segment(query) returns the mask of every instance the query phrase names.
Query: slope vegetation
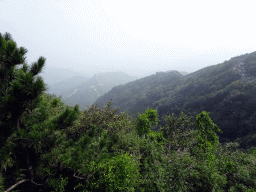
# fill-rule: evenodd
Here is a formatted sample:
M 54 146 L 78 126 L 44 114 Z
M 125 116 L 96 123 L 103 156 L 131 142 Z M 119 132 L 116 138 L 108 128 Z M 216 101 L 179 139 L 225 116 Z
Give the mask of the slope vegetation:
M 222 143 L 226 139 L 232 140 L 252 134 L 255 132 L 256 115 L 255 110 L 256 105 L 255 98 L 256 88 L 254 80 L 256 76 L 256 52 L 243 55 L 231 58 L 231 59 L 220 64 L 209 66 L 190 74 L 184 76 L 174 71 L 166 73 L 158 73 L 127 84 L 122 86 L 117 86 L 103 96 L 97 99 L 94 104 L 98 104 L 100 108 L 107 103 L 111 98 L 114 105 L 113 108 L 120 108 L 120 112 L 122 111 L 131 112 L 136 118 L 138 113 L 142 113 L 147 107 L 151 107 L 157 110 L 160 117 L 160 121 L 159 125 L 156 129 L 163 125 L 163 116 L 169 113 L 178 115 L 182 111 L 186 114 L 193 117 L 202 111 L 208 111 L 210 116 L 223 132 L 223 134 L 218 134 Z M 246 147 L 245 144 L 241 147 Z
M 46 58 L 41 57 L 29 67 L 25 62 L 20 70 L 12 68 L 25 61 L 26 48 L 22 47 L 18 48 L 9 33 L 0 35 L 0 169 L 0 191 L 25 191 L 29 192 L 70 191 L 82 192 L 86 191 L 107 192 L 118 191 L 122 192 L 131 191 L 142 192 L 179 191 L 202 192 L 216 191 L 220 192 L 233 191 L 243 191 L 248 192 L 256 191 L 256 148 L 252 147 L 248 150 L 237 149 L 239 143 L 228 142 L 224 145 L 219 142 L 219 137 L 215 134 L 221 131 L 208 115 L 210 113 L 203 111 L 197 115 L 194 122 L 182 113 L 180 117 L 164 116 L 165 124 L 159 131 L 152 131 L 152 125 L 157 126 L 159 121 L 157 111 L 149 108 L 135 120 L 124 113 L 117 115 L 118 109 L 110 110 L 111 102 L 102 110 L 93 105 L 87 110 L 80 112 L 78 104 L 73 108 L 65 105 L 61 100 L 54 95 L 44 93 L 47 89 L 41 77 L 37 76 L 42 70 L 45 65 Z M 234 69 L 238 75 L 244 75 L 248 68 L 244 67 L 245 60 L 237 63 Z M 169 81 L 182 81 L 181 76 L 177 73 L 171 72 Z M 156 81 L 162 81 L 166 87 L 164 79 L 159 78 L 166 73 L 159 73 Z M 248 73 L 244 80 L 254 78 Z M 193 124 L 195 130 L 189 128 Z M 251 58 L 252 64 L 255 59 Z M 252 67 L 250 72 L 254 73 Z

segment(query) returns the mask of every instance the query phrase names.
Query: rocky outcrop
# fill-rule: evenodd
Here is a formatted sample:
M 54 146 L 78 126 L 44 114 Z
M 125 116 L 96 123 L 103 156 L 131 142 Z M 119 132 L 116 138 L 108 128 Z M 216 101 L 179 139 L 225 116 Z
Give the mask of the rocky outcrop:
M 240 60 L 236 60 L 238 61 L 234 61 L 235 65 L 233 68 L 235 71 L 235 73 L 241 76 L 239 84 L 239 87 L 237 88 L 243 88 L 246 84 L 251 83 L 256 79 L 256 77 L 252 76 L 249 76 L 245 69 L 244 68 L 244 62 Z M 239 91 L 232 92 L 230 96 L 232 97 L 236 97 L 234 96 L 241 94 L 245 94 L 245 93 L 238 90 Z
M 249 76 L 246 72 L 244 68 L 244 63 L 241 61 L 237 61 L 233 69 L 235 70 L 236 74 L 240 75 L 241 77 L 241 84 L 244 85 L 247 83 L 250 83 L 256 79 L 254 76 Z

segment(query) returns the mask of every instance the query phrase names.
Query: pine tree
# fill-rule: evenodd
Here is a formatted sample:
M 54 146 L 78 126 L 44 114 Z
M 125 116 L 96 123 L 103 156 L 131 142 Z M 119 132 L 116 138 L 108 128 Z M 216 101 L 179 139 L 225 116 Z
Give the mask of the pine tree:
M 34 76 L 41 72 L 45 62 L 45 58 L 41 57 L 37 60 L 39 61 L 35 63 L 34 62 L 29 71 L 28 66 L 25 62 L 25 58 L 24 55 L 28 52 L 24 47 L 17 48 L 16 44 L 9 33 L 6 33 L 3 37 L 0 33 L 0 85 L 1 89 L 0 96 L 0 121 L 2 121 L 1 134 L 1 146 L 5 143 L 6 139 L 11 132 L 13 128 L 18 129 L 21 127 L 19 122 L 22 115 L 26 110 L 31 112 L 38 102 L 37 97 L 41 95 L 43 91 L 47 90 L 45 85 L 39 76 L 35 82 L 34 80 Z M 21 64 L 24 63 L 23 66 L 20 70 L 16 69 L 16 66 Z
M 47 153 L 54 145 L 54 141 L 60 136 L 53 131 L 64 129 L 72 125 L 77 118 L 79 113 L 79 107 L 63 109 L 65 105 L 55 98 L 50 102 L 43 99 L 48 96 L 42 93 L 48 89 L 44 83 L 41 77 L 35 78 L 41 71 L 44 66 L 46 58 L 40 57 L 37 62 L 34 62 L 30 68 L 25 62 L 26 49 L 22 47 L 18 48 L 16 44 L 9 33 L 0 34 L 0 172 L 0 186 L 3 182 L 5 187 L 1 186 L 0 189 L 5 188 L 9 191 L 18 186 L 22 186 L 27 191 L 35 189 L 35 186 L 41 186 L 45 187 L 46 182 L 40 174 L 40 172 L 36 172 L 35 169 L 41 161 L 41 155 Z M 58 108 L 62 105 L 62 113 L 58 114 L 54 108 Z M 16 68 L 19 64 L 24 64 L 20 69 Z M 35 177 L 40 183 L 35 181 Z
M 40 57 L 37 62 L 32 65 L 30 69 L 28 69 L 28 65 L 25 63 L 25 59 L 24 55 L 28 52 L 26 49 L 22 47 L 18 48 L 16 44 L 13 40 L 10 34 L 6 32 L 5 35 L 0 34 L 0 86 L 1 90 L 0 95 L 0 136 L 1 141 L 0 145 L 1 163 L 1 169 L 5 166 L 4 160 L 8 160 L 10 161 L 5 161 L 7 166 L 12 166 L 12 158 L 9 156 L 8 158 L 4 153 L 8 151 L 7 146 L 11 147 L 11 143 L 13 149 L 15 144 L 8 140 L 10 136 L 21 129 L 20 124 L 20 120 L 25 111 L 29 111 L 31 113 L 33 109 L 39 102 L 38 98 L 42 92 L 46 90 L 46 87 L 41 78 L 39 76 L 35 82 L 34 80 L 34 76 L 41 72 L 45 62 L 45 58 Z M 30 160 L 29 156 L 29 152 L 27 148 L 23 146 L 23 153 L 26 158 L 27 162 L 27 169 L 29 173 L 29 180 L 33 183 L 33 171 Z M 23 63 L 23 67 L 21 69 L 17 69 L 16 66 Z

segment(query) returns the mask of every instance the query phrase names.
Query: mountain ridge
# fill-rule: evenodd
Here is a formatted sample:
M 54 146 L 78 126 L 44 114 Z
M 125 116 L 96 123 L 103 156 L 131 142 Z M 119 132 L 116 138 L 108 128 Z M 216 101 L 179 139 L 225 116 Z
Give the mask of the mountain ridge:
M 256 131 L 253 124 L 256 124 L 256 113 L 251 109 L 256 109 L 254 94 L 256 94 L 256 86 L 253 80 L 256 75 L 256 52 L 249 53 L 232 58 L 228 61 L 215 65 L 208 66 L 197 71 L 184 76 L 173 73 L 166 73 L 158 72 L 155 74 L 127 84 L 126 85 L 113 87 L 109 92 L 97 99 L 94 103 L 101 107 L 105 105 L 111 98 L 113 103 L 113 108 L 120 108 L 119 112 L 131 112 L 134 117 L 146 110 L 146 108 L 151 107 L 157 110 L 160 117 L 160 121 L 157 129 L 163 125 L 163 116 L 169 113 L 179 115 L 181 111 L 190 116 L 194 117 L 204 110 L 210 112 L 210 117 L 222 130 L 224 134 L 219 134 L 220 140 L 229 139 L 233 140 L 240 136 L 242 137 Z

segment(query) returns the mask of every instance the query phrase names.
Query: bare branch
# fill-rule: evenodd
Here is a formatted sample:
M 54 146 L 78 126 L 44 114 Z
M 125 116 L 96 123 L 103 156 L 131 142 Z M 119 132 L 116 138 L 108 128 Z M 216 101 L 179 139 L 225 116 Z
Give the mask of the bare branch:
M 29 181 L 29 179 L 24 179 L 20 181 L 13 185 L 5 191 L 3 192 L 9 192 L 10 191 L 20 184 L 24 182 Z M 38 184 L 32 181 L 30 182 L 33 183 L 33 184 L 42 186 L 42 184 Z
M 83 179 L 84 180 L 86 178 L 79 177 L 74 174 L 78 173 L 76 172 L 72 175 L 75 177 L 79 179 Z
M 30 182 L 36 185 L 43 186 L 43 184 L 38 184 L 32 181 Z
M 13 185 L 5 191 L 3 192 L 9 192 L 10 191 L 20 184 L 24 182 L 29 181 L 29 179 L 24 179 L 20 181 Z

